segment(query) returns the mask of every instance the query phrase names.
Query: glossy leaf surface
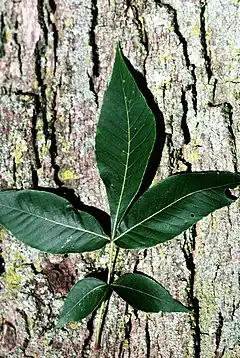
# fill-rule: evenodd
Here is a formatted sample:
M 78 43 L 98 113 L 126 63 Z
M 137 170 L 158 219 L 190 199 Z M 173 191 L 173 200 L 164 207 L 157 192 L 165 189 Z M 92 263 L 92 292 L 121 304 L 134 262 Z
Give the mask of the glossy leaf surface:
M 30 246 L 45 252 L 54 253 L 58 254 L 91 251 L 99 249 L 109 242 L 97 220 L 88 213 L 76 211 L 68 201 L 54 194 L 42 191 L 26 190 L 21 191 L 4 191 L 0 192 L 0 224 L 19 240 Z
M 87 316 L 92 312 L 97 309 L 106 297 L 109 289 L 109 286 L 104 282 L 95 278 L 91 277 L 89 278 L 85 278 L 77 282 L 73 287 L 69 293 L 65 302 L 58 322 L 56 328 L 60 328 L 68 322 L 79 321 Z
M 145 99 L 139 90 L 132 75 L 129 71 L 119 48 L 118 47 L 113 70 L 111 80 L 105 94 L 98 124 L 96 139 L 96 155 L 99 171 L 102 179 L 106 187 L 110 208 L 112 221 L 112 230 L 114 234 L 118 224 L 136 195 L 141 184 L 143 177 L 155 140 L 155 119 L 147 104 Z
M 235 200 L 224 192 L 229 188 L 234 188 L 240 184 L 240 174 L 225 172 L 197 172 L 171 176 L 151 188 L 134 204 L 125 218 L 121 226 L 121 233 L 119 237 L 115 242 L 118 246 L 129 249 L 142 249 L 150 247 L 175 237 L 205 216 L 217 209 L 230 204 Z
M 122 276 L 117 280 L 111 284 L 112 289 L 123 299 L 129 304 L 135 308 L 141 310 L 145 312 L 188 312 L 190 311 L 186 308 L 179 302 L 172 298 L 172 297 L 166 289 L 158 283 L 152 279 L 144 275 L 135 273 L 130 273 Z

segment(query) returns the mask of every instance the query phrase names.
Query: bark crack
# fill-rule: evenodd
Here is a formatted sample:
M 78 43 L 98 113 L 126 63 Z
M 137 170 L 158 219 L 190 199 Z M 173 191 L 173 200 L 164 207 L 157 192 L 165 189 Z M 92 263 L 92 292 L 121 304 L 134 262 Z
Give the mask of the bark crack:
M 38 21 L 43 32 L 44 41 L 47 45 L 48 41 L 48 28 L 45 21 L 44 10 L 44 1 L 42 0 L 38 0 L 37 3 Z
M 49 150 L 50 155 L 51 159 L 51 164 L 54 169 L 54 181 L 57 186 L 61 186 L 64 184 L 59 178 L 58 174 L 60 170 L 60 168 L 58 164 L 57 166 L 56 159 L 58 155 L 57 147 L 56 130 L 56 126 L 55 126 L 57 119 L 58 114 L 57 111 L 58 93 L 58 89 L 53 93 L 52 112 L 52 119 L 50 124 L 51 128 L 51 137 L 50 135 L 51 144 Z
M 24 321 L 25 329 L 26 335 L 27 333 L 27 337 L 25 338 L 21 348 L 23 352 L 25 358 L 26 357 L 33 357 L 26 354 L 26 351 L 30 342 L 31 336 L 31 332 L 29 326 L 29 322 L 28 317 L 25 311 L 17 308 L 16 311 L 20 314 Z
M 98 94 L 96 90 L 95 89 L 94 83 L 93 76 L 92 76 L 88 73 L 87 73 L 89 80 L 89 90 L 93 93 L 94 97 L 95 104 L 97 105 L 97 109 L 99 107 Z
M 169 164 L 169 175 L 172 175 L 173 173 L 175 161 L 174 155 L 174 151 L 172 137 L 172 133 L 167 133 L 166 138 L 166 145 L 168 150 Z M 172 115 L 171 118 L 172 119 Z M 171 121 L 172 124 L 172 120 Z
M 79 254 L 81 258 L 81 262 L 82 260 L 83 262 L 86 266 L 86 271 L 92 272 L 93 271 L 97 271 L 97 267 L 95 262 L 91 257 L 87 255 Z
M 184 148 L 179 148 L 175 149 L 173 145 L 172 136 L 171 132 L 170 134 L 169 132 L 166 137 L 166 144 L 168 149 L 169 163 L 169 174 L 172 175 L 178 165 L 178 160 L 186 166 L 186 172 L 191 172 L 192 168 L 192 163 L 188 161 L 184 158 L 183 149 Z
M 54 58 L 53 64 L 54 66 L 53 73 L 54 77 L 56 73 L 57 60 L 58 62 L 57 52 L 59 39 L 57 27 L 55 19 L 56 10 L 57 8 L 55 0 L 49 0 L 50 11 L 48 13 L 48 20 L 49 24 L 51 24 L 53 36 L 53 48 Z
M 98 7 L 97 0 L 91 0 L 91 20 L 89 32 L 89 46 L 91 47 L 92 67 L 92 72 L 91 76 L 88 72 L 89 84 L 89 88 L 92 93 L 93 93 L 95 102 L 97 106 L 97 108 L 99 107 L 98 94 L 96 88 L 95 89 L 94 78 L 100 77 L 99 76 L 100 70 L 100 66 L 99 53 L 97 44 L 96 39 L 96 28 L 98 24 Z
M 2 248 L 0 245 L 0 275 L 4 274 L 5 272 L 5 261 L 3 256 L 2 255 Z
M 13 182 L 13 186 L 16 187 L 17 175 L 17 169 L 15 157 L 14 155 L 13 159 L 12 168 Z
M 87 326 L 88 334 L 84 341 L 82 348 L 81 357 L 84 358 L 89 356 L 88 352 L 88 348 L 89 346 L 94 333 L 94 320 L 96 316 L 96 312 L 94 312 L 91 316 L 89 320 L 87 322 Z
M 127 7 L 126 12 L 130 9 L 132 10 L 135 24 L 137 28 L 139 36 L 140 42 L 140 43 L 144 48 L 146 54 L 143 60 L 143 74 L 146 79 L 146 64 L 149 54 L 149 44 L 148 35 L 145 26 L 145 21 L 143 17 L 144 16 L 140 16 L 137 6 L 132 4 L 131 0 L 126 0 L 126 5 Z
M 212 102 L 213 104 L 215 102 L 216 90 L 218 81 L 219 80 L 215 78 L 214 80 L 213 87 Z
M 135 262 L 133 270 L 133 272 L 137 272 L 138 270 L 138 266 L 140 262 L 139 256 L 138 254 L 135 258 Z
M 32 124 L 31 128 L 32 140 L 33 149 L 35 157 L 36 168 L 39 169 L 42 167 L 39 154 L 37 142 L 37 117 L 40 110 L 40 102 L 39 95 L 32 94 L 35 102 L 34 110 L 32 118 Z
M 220 345 L 222 333 L 223 324 L 224 320 L 221 312 L 220 310 L 218 317 L 218 326 L 216 332 L 216 343 L 215 358 L 219 358 L 223 356 L 224 355 L 225 347 L 222 353 L 218 352 Z
M 5 26 L 4 15 L 2 11 L 0 19 L 0 58 L 4 57 L 5 55 L 5 50 L 6 34 Z
M 195 72 L 196 68 L 195 64 L 191 63 L 188 51 L 188 45 L 187 41 L 180 30 L 180 27 L 178 22 L 177 11 L 174 7 L 161 1 L 162 0 L 155 0 L 155 2 L 158 6 L 163 7 L 164 7 L 171 16 L 172 20 L 172 25 L 175 33 L 178 38 L 180 43 L 182 44 L 183 54 L 185 60 L 186 66 L 191 75 L 192 79 L 192 82 L 189 87 L 190 87 L 192 94 L 192 102 L 195 113 L 197 116 L 197 105 L 198 107 L 197 98 L 197 86 L 196 88 L 197 81 L 196 74 Z
M 183 134 L 185 144 L 189 144 L 189 143 L 191 140 L 190 132 L 187 123 L 187 119 L 188 107 L 188 103 L 186 97 L 186 90 L 185 92 L 183 88 L 182 89 L 181 101 L 182 105 L 183 111 L 181 122 L 181 127 Z
M 128 310 L 128 304 L 126 304 L 126 307 L 124 315 L 124 319 L 125 319 L 124 323 L 124 327 L 125 333 L 123 341 L 120 344 L 118 358 L 123 358 L 125 355 L 126 349 L 128 352 L 128 357 L 130 358 L 131 356 L 130 340 L 132 327 L 132 315 Z
M 181 249 L 182 249 L 186 263 L 187 268 L 190 272 L 189 281 L 189 286 L 187 292 L 188 300 L 190 308 L 193 312 L 193 318 L 191 321 L 191 326 L 193 330 L 194 346 L 194 358 L 200 358 L 201 354 L 201 343 L 200 320 L 200 312 L 199 301 L 194 292 L 195 278 L 195 265 L 194 258 L 196 243 L 197 234 L 196 229 L 196 225 L 194 225 L 191 230 L 191 233 L 188 239 L 185 231 L 184 236 L 184 243 Z
M 22 65 L 22 54 L 21 45 L 18 39 L 19 24 L 17 20 L 16 19 L 15 26 L 15 30 L 13 36 L 13 38 L 17 47 L 17 57 L 18 59 L 19 69 L 21 77 L 23 76 Z
M 102 341 L 102 337 L 103 331 L 105 325 L 106 319 L 109 309 L 109 307 L 110 299 L 108 299 L 105 310 L 102 317 L 102 321 L 100 329 L 99 343 L 100 342 Z
M 89 45 L 91 46 L 92 50 L 92 60 L 93 64 L 92 71 L 92 75 L 95 77 L 99 77 L 99 67 L 100 63 L 99 58 L 98 47 L 96 42 L 96 38 L 95 31 L 98 24 L 98 11 L 97 0 L 91 0 L 91 23 L 89 33 Z
M 228 131 L 229 132 L 230 144 L 231 151 L 233 164 L 235 172 L 239 171 L 238 170 L 237 150 L 236 138 L 234 133 L 233 124 L 233 107 L 230 102 L 226 102 L 223 104 L 222 113 L 227 123 Z
M 62 186 L 64 183 L 60 180 L 58 175 L 60 168 L 55 161 L 58 155 L 56 133 L 56 123 L 58 116 L 58 101 L 59 89 L 62 84 L 54 85 L 56 72 L 57 60 L 58 36 L 58 32 L 55 18 L 56 12 L 56 4 L 54 0 L 50 0 L 47 4 L 44 1 L 38 0 L 37 11 L 38 9 L 38 19 L 43 35 L 38 41 L 35 48 L 35 71 L 38 87 L 38 97 L 35 97 L 35 112 L 33 117 L 32 126 L 33 142 L 37 166 L 41 165 L 36 148 L 36 136 L 37 138 L 36 127 L 37 122 L 41 117 L 43 124 L 43 131 L 46 143 L 50 141 L 49 153 L 51 160 L 51 165 L 54 171 L 54 175 L 53 177 L 54 181 L 57 186 Z M 48 56 L 47 58 L 48 47 L 52 47 L 53 55 L 53 68 L 50 77 L 47 73 L 47 66 Z M 49 33 L 52 33 L 52 43 L 50 42 Z
M 208 83 L 210 83 L 210 81 L 213 75 L 211 61 L 211 59 L 209 55 L 208 50 L 206 35 L 206 20 L 205 15 L 207 4 L 207 0 L 200 0 L 200 40 L 202 47 L 202 51 L 205 63 L 205 68 L 207 75 L 208 79 Z
M 37 117 L 41 117 L 43 122 L 43 132 L 45 136 L 45 140 L 47 141 L 50 137 L 47 118 L 47 103 L 46 90 L 46 86 L 44 82 L 44 78 L 45 66 L 42 65 L 43 60 L 42 59 L 45 55 L 45 47 L 42 43 L 40 38 L 36 44 L 35 51 L 35 73 L 38 84 L 39 92 L 39 107 L 36 107 L 36 113 Z
M 146 346 L 147 350 L 146 355 L 147 358 L 150 358 L 151 356 L 151 340 L 149 326 L 149 321 L 148 317 L 146 317 L 145 330 Z

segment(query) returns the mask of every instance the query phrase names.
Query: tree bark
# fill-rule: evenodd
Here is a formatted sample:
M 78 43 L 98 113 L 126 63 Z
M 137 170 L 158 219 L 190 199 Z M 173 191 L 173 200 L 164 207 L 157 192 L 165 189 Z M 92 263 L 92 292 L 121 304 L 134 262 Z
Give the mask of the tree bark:
M 0 188 L 67 187 L 74 189 L 84 203 L 108 210 L 105 191 L 96 168 L 94 152 L 94 140 L 97 120 L 102 101 L 111 73 L 117 40 L 121 42 L 124 54 L 145 77 L 147 84 L 164 116 L 166 138 L 156 180 L 180 171 L 219 170 L 239 171 L 240 127 L 239 45 L 240 5 L 239 0 L 135 0 L 57 0 L 2 0 L 0 7 L 0 128 L 1 139 L 0 160 Z M 240 286 L 239 211 L 237 203 L 211 214 L 176 239 L 143 252 L 121 251 L 118 267 L 123 273 L 136 269 L 152 276 L 168 289 L 173 296 L 192 309 L 195 314 L 147 314 L 135 311 L 116 296 L 112 296 L 105 319 L 100 357 L 128 357 L 219 358 L 240 357 Z M 58 331 L 53 330 L 62 304 L 73 283 L 93 270 L 100 271 L 105 268 L 108 260 L 107 251 L 78 255 L 57 256 L 43 254 L 20 243 L 1 229 L 0 233 L 1 305 L 0 357 L 95 357 L 94 344 L 98 314 L 93 314 L 81 323 L 71 324 Z

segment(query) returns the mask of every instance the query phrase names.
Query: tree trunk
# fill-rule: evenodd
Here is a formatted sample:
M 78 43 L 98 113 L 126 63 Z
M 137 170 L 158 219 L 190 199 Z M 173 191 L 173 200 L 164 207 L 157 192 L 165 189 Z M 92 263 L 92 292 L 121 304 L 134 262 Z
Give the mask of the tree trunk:
M 179 171 L 218 170 L 239 171 L 240 127 L 239 44 L 240 0 L 135 0 L 57 0 L 2 0 L 0 4 L 0 132 L 1 136 L 0 163 L 0 188 L 70 187 L 77 192 L 84 203 L 108 210 L 105 191 L 96 168 L 94 153 L 94 141 L 96 125 L 103 96 L 111 73 L 117 40 L 121 43 L 125 55 L 146 78 L 147 84 L 164 116 L 166 138 L 157 180 Z M 210 215 L 174 240 L 145 251 L 120 252 L 119 270 L 126 272 L 136 269 L 152 276 L 168 289 L 173 296 L 192 309 L 195 314 L 147 314 L 135 311 L 116 296 L 112 296 L 105 319 L 100 357 L 168 357 L 181 358 L 240 357 L 240 283 L 239 216 L 238 203 Z M 98 314 L 93 314 L 79 323 L 70 324 L 60 330 L 53 330 L 62 304 L 73 283 L 93 270 L 105 269 L 108 259 L 107 252 L 59 256 L 43 254 L 20 243 L 1 229 L 0 233 L 1 307 L 0 357 L 94 357 L 94 343 Z

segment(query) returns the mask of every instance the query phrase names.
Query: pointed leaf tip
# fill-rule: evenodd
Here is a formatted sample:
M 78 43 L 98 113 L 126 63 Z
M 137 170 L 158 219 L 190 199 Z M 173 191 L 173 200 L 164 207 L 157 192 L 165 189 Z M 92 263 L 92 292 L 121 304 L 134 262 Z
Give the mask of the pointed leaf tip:
M 65 199 L 49 192 L 30 190 L 25 190 L 21 191 L 0 191 L 0 224 L 19 240 L 32 247 L 42 251 L 57 254 L 92 251 L 99 249 L 109 242 L 99 223 L 94 217 L 87 213 L 74 210 L 71 204 Z
M 180 174 L 171 176 L 161 181 L 152 187 L 141 196 L 133 205 L 129 211 L 120 227 L 120 234 L 115 243 L 122 248 L 131 249 L 144 249 L 172 239 L 190 227 L 205 216 L 219 208 L 230 205 L 234 201 L 234 197 L 229 195 L 228 188 L 232 189 L 240 184 L 240 174 L 227 172 L 213 172 L 200 172 Z
M 149 277 L 142 274 L 132 273 L 134 274 L 129 273 L 122 276 L 117 280 L 111 284 L 112 289 L 123 299 L 129 304 L 135 308 L 145 312 L 178 312 L 189 313 L 190 311 L 178 301 L 172 298 L 169 292 L 162 286 L 154 280 Z
M 140 187 L 155 141 L 156 130 L 155 129 L 155 119 L 153 115 L 126 64 L 118 43 L 117 47 L 115 61 L 111 79 L 109 85 L 105 94 L 98 124 L 96 139 L 96 157 L 100 175 L 106 187 L 110 208 L 112 220 L 112 230 L 114 235 L 118 226 L 135 197 Z

